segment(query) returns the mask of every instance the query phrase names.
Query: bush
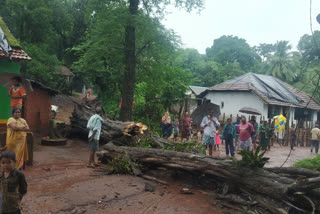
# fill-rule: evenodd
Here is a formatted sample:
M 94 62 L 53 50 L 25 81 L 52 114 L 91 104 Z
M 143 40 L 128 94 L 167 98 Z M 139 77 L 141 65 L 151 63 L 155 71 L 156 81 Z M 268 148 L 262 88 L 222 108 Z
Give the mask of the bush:
M 318 155 L 314 158 L 307 159 L 301 160 L 296 162 L 295 165 L 297 167 L 305 168 L 309 169 L 316 170 L 320 171 L 320 155 Z
M 132 175 L 133 173 L 132 167 L 130 165 L 127 159 L 123 157 L 119 157 L 112 159 L 108 164 L 112 167 L 113 173 L 118 174 L 128 174 Z M 133 161 L 134 166 L 138 168 L 142 167 L 137 162 Z
M 237 160 L 237 165 L 242 167 L 255 168 L 263 168 L 270 158 L 263 157 L 265 153 L 266 152 L 261 152 L 260 154 L 261 148 L 259 145 L 256 150 L 257 151 L 251 150 L 243 150 L 238 153 L 238 154 L 242 156 L 242 159 L 238 161 Z

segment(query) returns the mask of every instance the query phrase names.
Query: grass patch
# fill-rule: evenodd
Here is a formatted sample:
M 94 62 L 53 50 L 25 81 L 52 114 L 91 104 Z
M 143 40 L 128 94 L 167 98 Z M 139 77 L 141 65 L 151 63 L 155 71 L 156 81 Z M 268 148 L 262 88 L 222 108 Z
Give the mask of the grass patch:
M 131 166 L 126 158 L 122 157 L 117 157 L 108 162 L 108 163 L 112 168 L 113 173 L 116 174 L 128 174 L 133 175 L 133 171 Z M 137 168 L 141 168 L 141 165 L 135 161 L 132 161 L 134 166 Z
M 177 142 L 173 142 L 172 145 L 165 145 L 164 148 L 166 150 L 170 150 L 180 152 L 198 153 L 206 154 L 206 150 L 204 146 L 203 145 L 198 143 L 194 141 L 190 142 L 185 142 L 179 143 Z
M 308 159 L 304 159 L 296 162 L 295 165 L 297 167 L 305 168 L 315 170 L 320 171 L 320 155 L 317 155 L 316 157 Z

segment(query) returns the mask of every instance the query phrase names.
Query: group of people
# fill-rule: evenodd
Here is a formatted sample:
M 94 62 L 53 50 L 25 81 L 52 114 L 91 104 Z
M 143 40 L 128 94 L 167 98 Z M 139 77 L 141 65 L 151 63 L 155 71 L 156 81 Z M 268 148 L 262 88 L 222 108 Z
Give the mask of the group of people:
M 220 142 L 225 142 L 226 154 L 228 157 L 229 155 L 234 156 L 235 154 L 235 148 L 243 150 L 244 149 L 255 149 L 258 141 L 263 150 L 270 149 L 270 139 L 272 135 L 272 130 L 269 126 L 268 121 L 262 121 L 259 125 L 256 121 L 256 117 L 252 116 L 250 121 L 248 123 L 245 116 L 239 117 L 236 122 L 232 123 L 232 118 L 227 119 L 227 123 L 224 125 L 220 141 L 219 131 L 220 124 L 218 120 L 214 115 L 214 110 L 210 110 L 206 116 L 203 119 L 200 126 L 203 130 L 202 140 L 202 144 L 207 148 L 209 156 L 210 154 L 211 156 L 215 147 L 222 143 Z M 166 112 L 162 119 L 162 130 L 164 138 L 169 138 L 172 134 L 172 128 L 174 131 L 174 139 L 176 140 L 179 134 L 181 126 L 181 141 L 185 139 L 189 140 L 192 132 L 191 124 L 192 126 L 192 119 L 187 111 L 181 121 L 181 125 L 178 117 L 171 123 L 171 118 L 169 112 Z
M 172 129 L 174 132 L 174 139 L 177 140 L 177 139 L 180 134 L 180 128 L 181 130 L 181 143 L 184 139 L 188 140 L 190 139 L 192 132 L 192 119 L 190 116 L 189 112 L 186 112 L 183 117 L 180 124 L 179 118 L 177 116 L 173 122 L 171 122 L 171 118 L 169 113 L 168 110 L 162 118 L 161 123 L 162 121 L 161 125 L 163 136 L 168 139 L 172 134 Z
M 237 143 L 240 150 L 248 149 L 250 150 L 254 148 L 255 150 L 257 141 L 259 141 L 262 150 L 267 150 L 270 145 L 270 139 L 271 131 L 267 121 L 263 121 L 260 125 L 256 122 L 256 119 L 253 115 L 251 119 L 248 123 L 245 116 L 240 117 L 242 118 L 238 118 L 236 122 L 232 124 L 232 119 L 228 118 L 226 123 L 223 128 L 221 139 L 225 142 L 226 155 L 229 156 L 229 154 L 233 157 L 235 154 L 235 146 Z M 204 134 L 202 142 L 208 149 L 208 154 L 212 156 L 212 149 L 215 144 L 216 135 L 216 130 L 219 128 L 220 124 L 217 118 L 213 116 L 214 112 L 215 111 L 211 110 L 208 116 L 204 117 L 202 121 L 201 126 L 204 130 Z
M 7 130 L 6 143 L 4 147 L 0 148 L 1 153 L 0 158 L 1 173 L 0 174 L 0 197 L 1 201 L 0 206 L 0 212 L 4 214 L 20 214 L 20 203 L 23 197 L 27 192 L 27 183 L 24 174 L 20 171 L 25 168 L 25 164 L 28 159 L 27 140 L 27 132 L 29 131 L 29 127 L 26 121 L 21 117 L 23 104 L 23 100 L 26 95 L 25 89 L 21 86 L 22 79 L 18 75 L 12 79 L 12 85 L 8 93 L 11 98 L 10 108 L 11 106 L 11 116 L 7 122 Z

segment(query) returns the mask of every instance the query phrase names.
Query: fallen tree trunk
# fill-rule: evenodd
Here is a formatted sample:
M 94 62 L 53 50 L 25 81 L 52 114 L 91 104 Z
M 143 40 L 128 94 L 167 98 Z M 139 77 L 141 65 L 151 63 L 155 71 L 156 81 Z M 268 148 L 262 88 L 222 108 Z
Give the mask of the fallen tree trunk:
M 298 208 L 302 210 L 307 210 L 307 213 L 312 213 L 314 207 L 315 211 L 320 211 L 320 201 L 316 193 L 320 187 L 320 178 L 294 179 L 277 174 L 260 168 L 256 169 L 240 168 L 235 166 L 232 160 L 228 159 L 210 157 L 199 154 L 182 153 L 178 152 L 159 149 L 152 149 L 133 147 L 121 147 L 111 144 L 107 144 L 99 154 L 99 157 L 104 160 L 120 156 L 126 156 L 145 165 L 160 166 L 177 170 L 189 171 L 193 173 L 204 174 L 209 177 L 214 179 L 219 182 L 226 183 L 238 187 L 237 189 L 244 194 L 251 197 L 258 202 L 259 206 L 263 207 L 270 213 L 286 213 L 285 210 Z M 311 201 L 306 200 L 302 206 L 301 204 L 302 198 L 307 198 Z
M 166 144 L 170 144 L 169 142 L 163 139 L 152 134 L 144 124 L 133 122 L 125 122 L 112 120 L 106 116 L 103 116 L 104 121 L 101 132 L 100 141 L 103 144 L 107 143 L 111 141 L 117 145 L 127 145 L 134 146 L 140 141 L 148 141 L 154 147 L 162 147 Z M 74 135 L 86 137 L 89 131 L 87 128 L 87 123 L 91 116 L 95 114 L 96 107 L 102 105 L 94 101 L 88 102 L 87 100 L 86 104 L 81 104 L 74 101 L 75 105 L 74 112 L 73 111 L 72 116 L 70 119 L 72 129 L 71 133 Z

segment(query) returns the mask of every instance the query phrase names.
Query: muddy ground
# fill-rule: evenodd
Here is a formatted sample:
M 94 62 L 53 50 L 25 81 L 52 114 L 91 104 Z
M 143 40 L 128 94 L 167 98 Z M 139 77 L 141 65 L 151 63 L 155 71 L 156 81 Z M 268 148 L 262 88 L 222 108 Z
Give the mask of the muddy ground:
M 102 175 L 103 170 L 99 170 L 91 169 L 86 167 L 87 153 L 87 144 L 80 140 L 70 140 L 66 146 L 56 147 L 39 146 L 39 139 L 35 143 L 34 160 L 34 165 L 28 168 L 24 171 L 29 185 L 28 194 L 23 200 L 23 213 L 28 214 L 50 214 L 92 214 L 115 213 L 141 214 L 146 213 L 195 213 L 199 214 L 212 213 L 219 214 L 236 213 L 236 212 L 220 205 L 213 197 L 214 193 L 207 190 L 199 189 L 182 179 L 176 180 L 169 176 L 164 177 L 169 184 L 166 186 L 144 180 L 133 176 L 115 175 Z M 281 148 L 277 146 L 267 153 L 271 160 L 268 166 L 280 166 L 286 158 L 289 151 L 288 147 Z M 292 153 L 286 166 L 291 166 L 296 160 L 311 157 L 309 148 L 298 148 Z M 180 194 L 181 188 L 188 188 L 194 193 L 190 195 Z M 155 191 L 151 192 L 145 191 L 145 184 L 148 183 L 155 187 Z M 215 155 L 224 156 L 224 150 L 222 145 L 220 151 L 216 151 Z M 159 175 L 163 180 L 163 175 L 168 173 L 159 171 Z

